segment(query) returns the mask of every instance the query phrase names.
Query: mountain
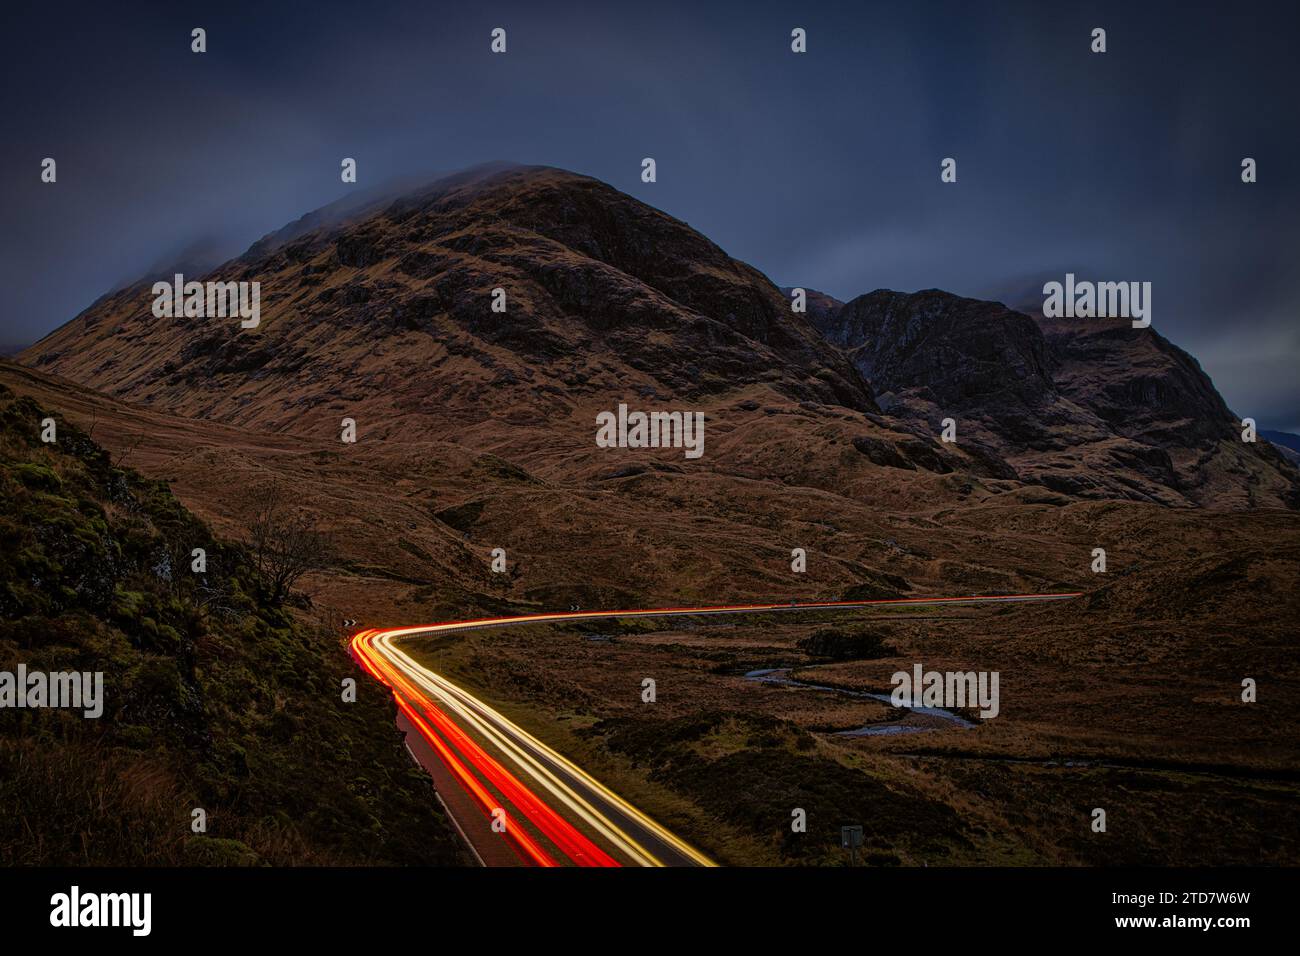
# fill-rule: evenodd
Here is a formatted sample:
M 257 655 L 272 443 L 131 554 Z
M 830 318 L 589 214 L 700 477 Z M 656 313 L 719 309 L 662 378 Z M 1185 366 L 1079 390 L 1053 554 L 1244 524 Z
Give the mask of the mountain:
M 22 362 L 151 409 L 237 426 L 335 439 L 345 417 L 368 439 L 445 440 L 501 457 L 547 477 L 603 477 L 614 473 L 593 451 L 593 415 L 618 405 L 705 411 L 715 437 L 708 468 L 834 490 L 869 481 L 862 467 L 953 477 L 940 494 L 984 496 L 1037 486 L 1062 500 L 1122 498 L 1170 505 L 1224 508 L 1300 506 L 1300 478 L 1270 444 L 1241 444 L 1233 417 L 1195 360 L 1155 332 L 1104 322 L 1049 322 L 1000 305 L 932 290 L 911 294 L 877 290 L 845 303 L 811 289 L 806 314 L 793 313 L 788 293 L 681 222 L 591 178 L 559 170 L 497 163 L 437 179 L 361 193 L 316 211 L 265 237 L 208 277 L 261 283 L 261 325 L 244 331 L 233 319 L 154 318 L 149 279 L 106 297 L 22 354 Z M 944 418 L 957 421 L 956 443 L 938 441 Z M 777 421 L 782 415 L 809 419 L 797 432 Z M 506 312 L 492 310 L 495 289 L 504 291 Z M 840 456 L 836 444 L 853 446 L 862 460 Z
M 336 432 L 343 414 L 364 422 L 371 436 L 453 434 L 497 415 L 532 422 L 590 415 L 583 402 L 606 403 L 610 394 L 679 406 L 749 385 L 766 385 L 789 399 L 875 412 L 870 391 L 848 362 L 829 346 L 771 282 L 682 223 L 590 178 L 548 168 L 491 166 L 445 178 L 401 197 L 321 210 L 255 243 L 244 255 L 214 271 L 212 278 L 261 282 L 261 324 L 244 331 L 232 320 L 154 318 L 149 283 L 140 282 L 101 301 L 23 353 L 23 361 L 117 396 L 182 414 L 275 429 L 313 427 Z M 507 312 L 491 309 L 495 288 L 505 290 Z
M 826 315 L 843 306 L 843 302 L 828 294 L 814 289 L 805 289 L 807 314 L 815 322 L 818 318 Z M 794 287 L 781 287 L 782 294 L 788 299 L 794 294 Z
M 1135 330 L 1126 322 L 1036 319 L 998 303 L 969 299 L 932 289 L 912 294 L 878 290 L 815 316 L 816 326 L 847 355 L 872 386 L 882 409 L 924 435 L 938 433 L 942 418 L 957 421 L 958 440 L 986 450 L 1006 462 L 1020 478 L 1075 497 L 1148 500 L 1170 505 L 1203 505 L 1217 507 L 1300 506 L 1300 476 L 1268 443 L 1241 443 L 1240 426 L 1195 359 L 1152 329 Z

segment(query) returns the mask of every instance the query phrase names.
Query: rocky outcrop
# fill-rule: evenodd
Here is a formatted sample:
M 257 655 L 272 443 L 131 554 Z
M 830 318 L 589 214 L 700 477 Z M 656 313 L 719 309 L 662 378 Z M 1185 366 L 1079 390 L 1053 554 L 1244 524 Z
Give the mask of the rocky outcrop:
M 958 439 L 954 446 L 994 463 L 982 473 L 1000 478 L 1012 474 L 1070 496 L 1090 498 L 1119 497 L 1181 505 L 1296 507 L 1300 502 L 1300 483 L 1293 467 L 1268 442 L 1241 443 L 1239 424 L 1195 359 L 1152 330 L 1104 320 L 1038 320 L 997 303 L 969 299 L 934 290 L 910 294 L 878 290 L 815 316 L 816 326 L 849 357 L 871 386 L 884 413 L 909 425 L 920 438 L 938 436 L 943 419 L 954 419 Z M 909 467 L 900 449 L 871 446 L 858 449 L 882 465 Z

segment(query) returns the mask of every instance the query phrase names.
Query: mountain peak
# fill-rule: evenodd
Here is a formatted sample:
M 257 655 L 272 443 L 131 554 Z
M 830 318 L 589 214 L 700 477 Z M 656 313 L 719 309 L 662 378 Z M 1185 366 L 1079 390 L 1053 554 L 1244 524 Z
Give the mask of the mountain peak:
M 595 179 L 552 167 L 490 164 L 418 184 L 395 195 L 387 189 L 326 206 L 271 234 L 213 273 L 215 278 L 261 283 L 261 321 L 256 329 L 241 330 L 234 321 L 204 318 L 155 319 L 149 287 L 140 283 L 104 299 L 25 353 L 25 361 L 124 398 L 165 406 L 175 412 L 279 429 L 299 426 L 304 414 L 337 425 L 338 410 L 364 408 L 394 429 L 423 432 L 435 410 L 443 427 L 527 406 L 545 417 L 572 413 L 588 396 L 649 395 L 681 403 L 747 386 L 764 386 L 789 399 L 876 411 L 869 389 L 847 361 L 831 348 L 764 275 L 731 257 L 686 224 Z
M 1036 319 L 999 303 L 975 300 L 932 289 L 914 293 L 875 290 L 815 318 L 816 326 L 847 355 L 875 391 L 881 408 L 925 434 L 936 433 L 943 418 L 956 421 L 960 441 L 972 442 L 1004 459 L 1021 478 L 1073 496 L 1146 500 L 1175 505 L 1300 507 L 1300 476 L 1269 443 L 1241 443 L 1237 421 L 1195 359 L 1151 329 L 1133 329 L 1127 321 Z

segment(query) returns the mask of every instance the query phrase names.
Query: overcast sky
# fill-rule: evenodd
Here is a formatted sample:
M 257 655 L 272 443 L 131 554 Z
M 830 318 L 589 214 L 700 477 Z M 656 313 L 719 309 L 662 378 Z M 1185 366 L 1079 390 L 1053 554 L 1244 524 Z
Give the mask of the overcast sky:
M 555 165 L 598 177 L 682 219 L 781 284 L 816 287 L 844 299 L 878 288 L 931 288 L 1007 300 L 1069 270 L 1081 278 L 1152 281 L 1153 325 L 1199 358 L 1234 410 L 1268 427 L 1300 431 L 1300 239 L 1296 91 L 1300 89 L 1295 4 L 1163 4 L 931 3 L 547 3 L 315 3 L 26 5 L 7 9 L 3 45 L 4 136 L 0 138 L 1 345 L 32 341 L 71 318 L 98 296 L 199 244 L 234 256 L 260 236 L 354 189 L 496 159 Z M 345 155 L 358 159 L 359 187 L 341 184 L 338 165 Z M 1259 183 L 1242 184 L 1239 164 L 1246 155 L 1259 161 Z M 489 53 L 490 30 L 508 29 L 508 53 Z M 190 53 L 190 29 L 207 28 L 208 53 Z M 809 53 L 790 53 L 790 30 L 807 29 Z M 58 184 L 40 183 L 40 161 L 58 160 Z M 640 183 L 640 160 L 657 159 L 658 183 Z M 939 182 L 942 158 L 957 158 L 958 182 Z M 1092 28 L 1107 29 L 1107 54 L 1089 52 Z

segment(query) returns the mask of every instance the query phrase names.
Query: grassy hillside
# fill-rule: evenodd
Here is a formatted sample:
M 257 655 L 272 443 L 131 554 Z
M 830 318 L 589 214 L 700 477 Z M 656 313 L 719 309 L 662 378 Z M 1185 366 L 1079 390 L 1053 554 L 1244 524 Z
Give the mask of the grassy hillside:
M 119 864 L 433 864 L 461 862 L 426 776 L 412 765 L 402 748 L 387 695 L 351 665 L 338 634 L 256 597 L 264 591 L 241 550 L 219 541 L 172 497 L 166 485 L 117 466 L 91 438 L 49 410 L 0 386 L 0 671 L 103 671 L 104 714 L 87 720 L 79 710 L 0 709 L 0 865 Z M 58 421 L 58 442 L 40 442 L 40 421 L 50 415 Z M 358 677 L 357 703 L 342 702 L 341 680 Z M 207 810 L 207 834 L 191 833 L 192 809 Z M 207 573 L 191 571 L 191 552 L 206 549 Z

